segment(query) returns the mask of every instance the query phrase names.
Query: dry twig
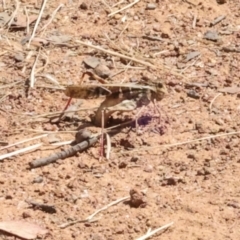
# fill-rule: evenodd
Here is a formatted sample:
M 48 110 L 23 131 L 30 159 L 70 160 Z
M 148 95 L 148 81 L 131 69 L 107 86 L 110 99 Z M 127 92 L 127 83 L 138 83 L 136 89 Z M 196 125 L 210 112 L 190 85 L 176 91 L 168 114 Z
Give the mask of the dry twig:
M 64 7 L 64 4 L 60 4 L 53 12 L 51 15 L 51 17 L 47 23 L 40 29 L 40 33 L 41 32 L 43 33 L 40 35 L 41 37 L 47 27 L 49 26 L 47 25 L 50 25 L 54 18 L 56 14 L 60 9 L 60 8 Z
M 116 11 L 109 14 L 108 13 L 108 17 L 110 17 L 124 10 L 126 10 L 126 9 L 131 7 L 140 1 L 141 0 L 135 0 L 135 1 L 129 4 L 121 9 Z
M 40 53 L 40 51 L 39 51 L 37 56 L 36 57 L 35 61 L 32 67 L 30 77 L 30 87 L 33 88 L 34 87 L 35 79 L 35 70 L 36 66 Z
M 16 2 L 16 7 L 10 18 L 9 22 L 8 23 L 8 31 L 10 27 L 11 27 L 12 23 L 14 20 L 16 16 L 20 6 L 20 4 L 18 0 L 14 1 Z
M 42 143 L 38 143 L 40 144 L 37 144 L 24 148 L 21 149 L 16 151 L 5 154 L 0 156 L 0 160 L 4 160 L 3 159 L 11 157 L 25 152 L 28 151 L 34 150 L 40 147 L 41 145 L 42 147 Z
M 159 145 L 151 147 L 144 147 L 134 150 L 130 150 L 126 152 L 130 153 L 128 152 L 133 152 L 145 150 L 148 150 L 156 148 L 166 148 L 179 146 L 184 145 L 191 143 L 196 142 L 207 140 L 214 139 L 220 137 L 225 137 L 227 136 L 240 134 L 240 131 L 236 131 L 236 132 L 223 133 L 223 134 L 214 135 L 201 138 L 190 140 L 182 142 L 180 142 L 172 144 L 167 144 Z M 124 152 L 119 153 L 121 154 Z
M 78 220 L 62 224 L 58 227 L 63 228 L 65 228 L 69 226 L 73 225 L 77 223 L 84 222 L 93 222 L 94 220 L 93 221 L 94 216 L 98 214 L 98 213 L 107 209 L 112 206 L 124 201 L 130 199 L 130 196 L 125 196 L 127 197 L 124 197 L 112 202 L 109 204 L 98 210 L 91 215 L 85 219 L 81 220 Z
M 32 141 L 38 139 L 43 138 L 47 136 L 48 136 L 48 134 L 45 134 L 31 138 L 20 141 L 9 145 L 5 146 L 1 148 L 0 147 L 0 151 L 20 144 L 30 141 Z
M 211 113 L 212 109 L 212 106 L 215 100 L 221 95 L 222 95 L 222 93 L 218 93 L 212 100 L 209 106 L 209 110 Z
M 158 68 L 156 66 L 148 62 L 138 59 L 137 58 L 124 55 L 110 50 L 107 50 L 99 46 L 97 46 L 87 43 L 84 42 L 79 40 L 76 40 L 75 42 L 85 46 L 90 47 L 94 49 L 98 50 L 111 55 L 114 56 L 118 57 L 135 62 L 152 68 L 154 69 Z
M 45 7 L 47 2 L 47 0 L 43 0 L 42 4 L 41 9 L 36 22 L 31 36 L 28 43 L 28 47 L 30 46 L 31 42 L 35 36 L 36 31 L 40 21 Z
M 144 240 L 150 237 L 158 232 L 162 230 L 164 230 L 168 228 L 175 223 L 173 222 L 170 223 L 165 225 L 161 227 L 151 231 L 149 231 L 144 235 L 142 237 L 135 239 L 138 240 Z

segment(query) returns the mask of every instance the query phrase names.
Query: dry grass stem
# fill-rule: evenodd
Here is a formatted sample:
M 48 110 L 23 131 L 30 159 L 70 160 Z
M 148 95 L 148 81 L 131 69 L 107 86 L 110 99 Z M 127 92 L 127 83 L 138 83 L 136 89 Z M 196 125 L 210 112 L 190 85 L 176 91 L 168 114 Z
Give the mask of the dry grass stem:
M 59 142 L 51 144 L 51 146 L 59 146 L 68 145 L 72 143 L 72 141 L 66 141 L 62 142 Z
M 3 89 L 12 87 L 18 84 L 24 82 L 21 80 L 13 83 L 0 86 L 0 89 Z
M 47 117 L 52 117 L 56 115 L 56 116 L 62 113 L 62 111 L 58 111 L 60 112 L 52 112 L 40 115 L 34 116 L 30 116 L 34 119 L 36 118 Z M 92 111 L 97 110 L 97 108 L 79 108 L 81 109 L 72 110 L 68 110 L 64 111 L 64 114 L 68 113 L 72 113 L 82 111 L 87 111 L 91 110 Z
M 110 55 L 118 57 L 135 62 L 152 68 L 154 69 L 158 68 L 156 66 L 148 62 L 138 59 L 134 57 L 127 56 L 113 51 L 104 49 L 104 48 L 87 43 L 84 42 L 79 40 L 76 40 L 75 42 L 85 46 L 90 47 L 97 50 L 101 51 L 107 54 L 111 54 Z
M 20 4 L 18 0 L 15 0 L 16 6 L 16 7 L 10 18 L 10 19 L 8 23 L 8 31 L 10 27 L 11 27 L 12 23 L 14 20 L 16 16 L 20 6 Z
M 27 23 L 26 30 L 28 36 L 30 31 L 29 26 L 29 19 L 28 10 L 26 6 L 24 6 L 24 11 L 26 15 Z
M 20 141 L 6 146 L 1 148 L 0 147 L 0 151 L 14 146 L 19 145 L 23 143 L 24 143 L 38 139 L 43 138 L 47 136 L 48 136 L 48 134 L 45 134 L 31 138 Z
M 77 223 L 84 222 L 92 222 L 95 215 L 99 214 L 98 213 L 103 211 L 107 209 L 112 206 L 129 199 L 131 198 L 129 196 L 125 196 L 127 197 L 124 197 L 112 202 L 109 204 L 98 210 L 91 215 L 85 219 L 83 220 L 78 220 L 62 224 L 58 227 L 63 228 L 65 228 L 69 226 L 73 225 Z
M 112 8 L 107 4 L 105 0 L 101 0 L 102 3 L 111 11 L 112 11 Z
M 165 225 L 161 227 L 151 231 L 149 231 L 144 235 L 142 237 L 135 239 L 138 240 L 144 240 L 150 237 L 160 231 L 164 230 L 168 228 L 174 224 L 174 222 L 172 222 L 170 223 Z
M 45 69 L 49 62 L 49 58 L 48 55 L 44 54 L 43 55 L 45 56 L 46 60 L 43 66 L 39 68 L 35 71 L 35 75 L 36 74 L 40 72 Z
M 30 87 L 33 88 L 35 83 L 35 70 L 36 66 L 40 53 L 40 51 L 39 51 L 37 56 L 36 57 L 33 65 L 31 70 L 30 79 Z
M 221 95 L 222 95 L 222 93 L 218 93 L 212 100 L 210 103 L 209 108 L 210 113 L 212 110 L 212 106 L 215 100 Z
M 111 7 L 115 7 L 125 2 L 125 0 L 122 0 L 118 2 Z
M 135 0 L 135 1 L 129 4 L 121 9 L 118 10 L 109 14 L 108 13 L 108 17 L 110 17 L 118 13 L 127 9 L 131 7 L 140 1 L 141 0 Z
M 36 31 L 41 19 L 43 12 L 47 2 L 47 0 L 43 0 L 40 12 L 39 13 L 36 23 L 35 23 L 33 31 L 31 36 L 28 42 L 28 49 L 29 47 L 31 43 L 31 42 L 35 36 Z
M 42 77 L 47 78 L 45 79 L 49 80 L 50 83 L 60 86 L 60 84 L 56 77 L 51 75 L 51 74 L 46 73 L 46 74 L 37 75 L 39 78 L 39 76 Z
M 194 15 L 192 26 L 193 30 L 194 29 L 196 28 L 197 16 L 198 16 L 197 11 Z
M 111 139 L 109 135 L 109 134 L 106 133 L 107 146 L 106 159 L 109 160 L 110 159 L 111 145 Z
M 182 70 L 180 71 L 180 75 L 184 73 L 189 67 L 194 66 L 201 56 L 201 53 L 193 62 L 188 65 Z
M 53 12 L 51 15 L 51 17 L 47 23 L 41 28 L 39 32 L 43 32 L 39 35 L 42 36 L 48 26 L 50 25 L 54 18 L 56 14 L 60 9 L 60 8 L 64 7 L 64 4 L 60 4 Z
M 236 131 L 236 132 L 223 133 L 223 134 L 214 135 L 201 138 L 190 140 L 182 142 L 180 142 L 172 144 L 166 144 L 150 147 L 144 147 L 134 150 L 125 151 L 127 152 L 125 153 L 134 152 L 145 150 L 148 150 L 158 148 L 167 148 L 174 147 L 191 143 L 196 142 L 207 140 L 214 139 L 220 137 L 225 137 L 227 136 L 240 134 L 240 131 Z M 120 154 L 124 153 L 122 152 L 118 154 Z
M 37 144 L 24 148 L 21 149 L 16 151 L 5 154 L 0 156 L 0 160 L 2 160 L 16 155 L 27 152 L 27 151 L 31 151 L 36 149 L 40 147 L 41 145 L 42 147 L 42 143 L 38 143 L 40 144 Z

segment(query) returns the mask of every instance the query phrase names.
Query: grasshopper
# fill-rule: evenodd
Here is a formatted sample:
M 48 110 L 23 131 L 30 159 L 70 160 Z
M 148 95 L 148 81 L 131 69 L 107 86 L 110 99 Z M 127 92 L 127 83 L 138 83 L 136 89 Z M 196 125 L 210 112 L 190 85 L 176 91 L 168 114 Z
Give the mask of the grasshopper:
M 95 116 L 94 123 L 97 126 L 106 126 L 107 122 L 109 118 L 114 112 L 118 111 L 122 112 L 135 110 L 136 108 L 148 105 L 150 102 L 159 101 L 167 94 L 167 89 L 165 85 L 160 81 L 156 81 L 148 85 L 134 84 L 130 83 L 118 84 L 100 84 L 78 85 L 70 85 L 65 88 L 65 94 L 72 98 L 87 99 L 91 99 L 98 98 L 105 95 L 105 98 L 98 109 Z M 102 118 L 102 114 L 104 111 L 104 118 Z

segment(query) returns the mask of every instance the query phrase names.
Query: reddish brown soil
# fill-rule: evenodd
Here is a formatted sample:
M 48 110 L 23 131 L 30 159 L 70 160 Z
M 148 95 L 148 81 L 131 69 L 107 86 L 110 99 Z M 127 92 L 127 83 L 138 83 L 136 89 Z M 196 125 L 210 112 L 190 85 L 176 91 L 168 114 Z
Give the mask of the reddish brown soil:
M 7 158 L 0 162 L 0 220 L 24 220 L 37 223 L 49 229 L 49 234 L 39 239 L 90 239 L 95 240 L 136 239 L 146 233 L 149 228 L 154 229 L 174 221 L 174 224 L 165 231 L 156 234 L 150 239 L 187 239 L 192 240 L 227 239 L 240 240 L 240 188 L 239 179 L 240 173 L 239 134 L 218 135 L 240 131 L 240 92 L 236 87 L 240 87 L 240 2 L 228 0 L 223 5 L 214 0 L 205 1 L 195 0 L 177 1 L 173 0 L 153 1 L 142 0 L 128 9 L 109 17 L 110 7 L 117 3 L 117 0 L 87 1 L 78 1 L 48 1 L 35 36 L 47 40 L 53 35 L 73 37 L 70 41 L 59 45 L 47 42 L 42 48 L 35 70 L 40 70 L 35 74 L 36 80 L 34 88 L 28 88 L 32 68 L 42 42 L 33 41 L 30 49 L 20 43 L 27 35 L 27 28 L 9 29 L 0 25 L 0 71 L 1 75 L 0 96 L 0 141 L 10 144 L 48 132 L 48 137 L 18 145 L 1 151 L 1 155 L 38 143 L 44 143 L 38 150 Z M 49 122 L 49 118 L 35 117 L 43 114 L 62 110 L 68 98 L 54 84 L 42 76 L 48 74 L 57 79 L 61 85 L 78 84 L 82 73 L 86 70 L 83 60 L 90 56 L 96 56 L 113 74 L 124 68 L 126 70 L 112 79 L 114 83 L 126 82 L 142 79 L 161 79 L 167 86 L 169 93 L 158 105 L 161 113 L 160 123 L 154 108 L 151 104 L 141 114 L 140 128 L 136 131 L 133 124 L 120 130 L 111 137 L 111 159 L 99 161 L 99 143 L 77 155 L 37 169 L 29 169 L 29 163 L 35 159 L 48 156 L 71 146 L 67 145 L 57 148 L 50 143 L 73 140 L 76 131 L 89 123 L 92 110 L 78 112 L 56 124 Z M 78 223 L 63 229 L 59 228 L 60 224 L 79 219 L 85 219 L 99 209 L 122 197 L 129 196 L 130 190 L 137 191 L 130 201 L 121 202 L 96 215 L 97 221 L 90 223 Z M 75 42 L 77 39 L 116 52 L 150 62 L 155 65 L 156 69 L 113 56 Z M 23 13 L 26 5 L 30 15 L 38 12 L 42 1 L 21 1 L 18 13 Z M 57 213 L 49 213 L 31 207 L 25 200 L 30 200 L 55 206 Z M 73 106 L 81 103 L 81 108 L 90 108 L 98 106 L 102 100 L 73 100 Z M 204 39 L 204 34 L 209 30 L 217 30 L 220 40 L 214 41 Z M 61 2 L 64 5 L 44 31 L 39 31 L 49 20 L 53 12 Z M 10 13 L 14 11 L 15 1 L 6 1 L 6 11 Z M 134 117 L 136 111 L 113 116 L 120 119 Z M 202 55 L 185 62 L 187 54 L 197 51 Z M 220 93 L 219 89 L 233 86 L 233 93 Z M 111 8 L 112 12 L 134 1 L 125 1 L 121 4 Z M 215 25 L 211 25 L 214 19 L 223 15 L 227 17 Z M 145 9 L 148 3 L 154 3 L 155 9 L 151 10 Z M 15 239 L 1 232 L 1 239 Z M 93 133 L 99 133 L 101 129 L 91 126 Z M 142 36 L 156 36 L 158 40 L 147 39 Z M 210 139 L 191 141 L 209 136 L 215 136 Z M 227 52 L 225 47 L 235 49 Z M 30 25 L 30 34 L 34 25 Z M 13 83 L 18 83 L 12 86 L 5 86 Z M 1 5 L 0 10 L 5 11 Z

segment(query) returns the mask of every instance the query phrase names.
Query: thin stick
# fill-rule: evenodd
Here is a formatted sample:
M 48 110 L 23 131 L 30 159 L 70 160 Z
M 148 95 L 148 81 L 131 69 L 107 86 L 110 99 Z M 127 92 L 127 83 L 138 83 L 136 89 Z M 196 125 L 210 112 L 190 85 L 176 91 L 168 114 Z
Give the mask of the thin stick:
M 8 31 L 9 29 L 10 28 L 13 21 L 15 17 L 16 16 L 20 6 L 20 4 L 18 0 L 15 0 L 16 6 L 16 8 L 12 14 L 8 23 Z
M 112 8 L 107 4 L 105 0 L 101 0 L 102 3 L 111 11 L 112 11 Z
M 26 15 L 27 21 L 27 32 L 26 30 L 28 36 L 29 32 L 29 18 L 28 11 L 26 6 L 24 6 L 24 11 Z
M 78 220 L 62 224 L 58 227 L 63 228 L 65 228 L 74 224 L 82 222 L 90 222 L 92 221 L 94 216 L 98 214 L 98 213 L 107 209 L 112 206 L 129 199 L 131 197 L 127 196 L 125 197 L 124 197 L 112 202 L 109 204 L 98 210 L 88 217 L 86 219 L 82 220 Z
M 30 87 L 33 88 L 34 87 L 35 79 L 34 74 L 35 76 L 35 70 L 36 66 L 40 53 L 40 51 L 39 51 L 37 56 L 36 57 L 35 61 L 31 70 L 30 79 Z
M 122 0 L 120 1 L 112 6 L 112 7 L 116 7 L 117 5 L 121 4 L 126 0 Z
M 156 66 L 148 62 L 141 60 L 137 59 L 137 58 L 124 55 L 110 50 L 107 50 L 99 46 L 97 46 L 87 43 L 84 42 L 79 40 L 76 40 L 75 42 L 85 46 L 90 47 L 97 50 L 101 51 L 107 54 L 129 60 L 152 68 L 154 69 L 158 68 Z
M 40 36 L 42 36 L 45 30 L 48 26 L 49 25 L 50 25 L 54 18 L 57 12 L 58 12 L 60 8 L 64 7 L 64 4 L 60 4 L 53 12 L 51 15 L 51 17 L 47 23 L 41 28 L 39 32 L 42 32 Z
M 13 83 L 0 86 L 0 89 L 2 89 L 14 86 L 18 84 L 23 82 L 23 80 L 18 81 Z
M 46 117 L 50 117 L 61 114 L 63 112 L 61 111 L 57 112 L 48 113 L 44 114 L 35 116 L 31 116 L 32 119 L 37 118 Z M 69 113 L 77 112 L 80 111 L 84 111 L 93 110 L 93 111 L 97 109 L 98 108 L 79 108 L 81 109 L 72 110 L 68 110 L 64 111 L 64 114 Z
M 107 146 L 106 159 L 109 160 L 110 159 L 111 145 L 111 139 L 109 134 L 107 132 L 106 135 Z
M 214 135 L 201 138 L 190 140 L 183 142 L 176 143 L 172 144 L 166 144 L 150 147 L 138 148 L 140 149 L 125 151 L 129 153 L 130 152 L 134 152 L 144 150 L 148 150 L 156 148 L 164 147 L 168 148 L 169 147 L 173 147 L 187 144 L 195 142 L 207 140 L 214 139 L 220 137 L 225 137 L 227 136 L 240 134 L 240 131 L 236 131 L 236 132 L 223 133 L 223 134 Z M 121 154 L 124 152 L 119 153 Z
M 40 147 L 41 145 L 42 147 L 42 143 L 38 144 L 36 144 L 22 149 L 6 154 L 0 156 L 0 160 L 2 160 L 6 158 L 8 158 L 14 156 L 18 154 L 24 153 L 24 152 L 36 149 Z
M 38 139 L 43 138 L 47 136 L 48 136 L 48 134 L 45 134 L 31 138 L 20 141 L 6 146 L 1 148 L 0 147 L 0 151 L 20 144 L 30 141 L 32 141 Z
M 193 30 L 194 29 L 196 28 L 196 24 L 197 18 L 198 13 L 196 12 L 194 15 L 192 26 Z
M 108 13 L 108 17 L 110 17 L 124 10 L 126 10 L 126 9 L 131 7 L 140 1 L 141 0 L 135 0 L 135 1 L 126 6 L 121 9 L 116 11 L 109 14 Z
M 221 95 L 222 95 L 222 93 L 218 93 L 212 100 L 209 106 L 210 113 L 212 109 L 212 106 L 215 100 Z
M 144 240 L 150 237 L 160 231 L 168 228 L 175 223 L 173 222 L 170 223 L 165 225 L 152 231 L 148 231 L 147 234 L 146 234 L 141 237 L 136 239 L 137 240 Z
M 49 58 L 48 55 L 44 54 L 46 58 L 45 64 L 41 67 L 36 70 L 35 73 L 36 74 L 43 70 L 44 69 L 45 69 L 49 62 Z
M 41 9 L 36 22 L 31 36 L 28 43 L 28 49 L 30 45 L 32 40 L 35 36 L 36 31 L 40 21 L 45 7 L 47 2 L 47 0 L 43 0 L 42 4 Z
M 52 143 L 51 146 L 60 146 L 67 145 L 72 143 L 72 141 L 63 141 L 65 142 L 60 142 Z

